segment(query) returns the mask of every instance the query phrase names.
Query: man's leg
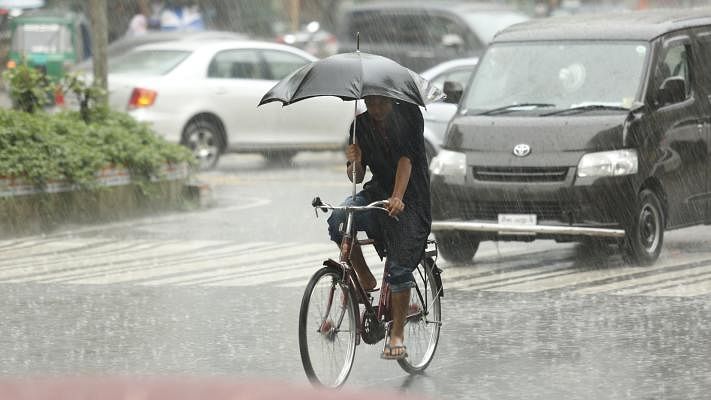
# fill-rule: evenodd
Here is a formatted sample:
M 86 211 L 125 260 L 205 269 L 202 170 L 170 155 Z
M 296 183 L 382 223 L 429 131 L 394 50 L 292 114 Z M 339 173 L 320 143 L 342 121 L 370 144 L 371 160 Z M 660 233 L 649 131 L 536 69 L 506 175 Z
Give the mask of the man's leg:
M 351 264 L 355 271 L 362 287 L 366 290 L 374 289 L 377 285 L 377 281 L 370 270 L 365 260 L 359 245 L 354 243 L 351 249 Z M 347 219 L 347 213 L 340 211 L 334 211 L 328 219 L 330 237 L 339 247 L 343 237 L 342 231 Z M 357 230 L 368 230 L 370 225 L 372 216 L 369 212 L 354 214 L 354 223 Z M 355 198 L 349 197 L 344 201 L 343 205 L 364 205 L 368 204 L 366 197 L 360 193 L 357 194 Z
M 395 293 L 391 293 L 391 310 L 393 319 L 390 333 L 389 348 L 385 350 L 390 353 L 385 356 L 398 357 L 405 353 L 404 340 L 404 327 L 410 300 L 411 289 L 409 288 Z
M 377 285 L 376 279 L 370 270 L 364 258 L 360 245 L 355 244 L 352 246 L 350 259 L 352 266 L 356 272 L 360 283 L 364 290 L 373 290 Z

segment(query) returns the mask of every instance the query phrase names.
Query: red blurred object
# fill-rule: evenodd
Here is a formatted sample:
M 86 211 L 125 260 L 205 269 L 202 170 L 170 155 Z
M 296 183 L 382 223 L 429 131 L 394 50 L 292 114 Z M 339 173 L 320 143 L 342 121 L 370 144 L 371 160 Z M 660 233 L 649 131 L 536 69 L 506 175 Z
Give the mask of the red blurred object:
M 168 378 L 91 377 L 69 377 L 71 378 L 0 379 L 0 399 L 7 400 L 275 400 L 279 399 L 298 400 L 391 400 L 411 398 L 402 393 L 392 392 L 359 391 L 347 389 L 337 391 L 313 388 L 305 385 L 298 385 L 275 381 L 255 381 L 243 382 L 221 378 L 174 377 Z
M 64 93 L 61 87 L 57 87 L 55 90 L 54 95 L 54 101 L 55 105 L 60 106 L 64 106 L 65 104 L 65 100 Z
M 128 106 L 132 109 L 149 107 L 153 105 L 157 96 L 157 92 L 148 89 L 138 88 L 134 88 L 131 95 Z

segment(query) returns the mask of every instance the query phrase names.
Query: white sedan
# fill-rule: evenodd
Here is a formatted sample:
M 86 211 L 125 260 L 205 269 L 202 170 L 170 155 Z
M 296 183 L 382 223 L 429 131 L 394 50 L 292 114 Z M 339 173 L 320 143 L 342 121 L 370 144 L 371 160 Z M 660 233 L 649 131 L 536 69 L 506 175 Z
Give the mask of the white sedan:
M 136 48 L 109 66 L 109 100 L 112 108 L 127 112 L 138 120 L 150 123 L 155 131 L 169 141 L 186 145 L 194 152 L 203 169 L 213 168 L 223 152 L 260 152 L 272 160 L 288 161 L 300 150 L 340 150 L 346 144 L 348 127 L 354 116 L 353 104 L 334 97 L 319 97 L 284 107 L 276 102 L 257 107 L 259 100 L 279 80 L 298 68 L 315 60 L 312 55 L 290 46 L 264 42 L 235 40 L 210 41 L 179 41 L 147 45 Z

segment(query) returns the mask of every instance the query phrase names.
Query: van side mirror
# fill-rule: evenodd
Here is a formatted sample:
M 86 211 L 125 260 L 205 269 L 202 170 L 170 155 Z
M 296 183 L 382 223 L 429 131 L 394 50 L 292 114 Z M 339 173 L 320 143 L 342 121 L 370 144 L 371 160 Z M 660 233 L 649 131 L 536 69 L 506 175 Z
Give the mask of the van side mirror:
M 674 76 L 665 79 L 662 83 L 657 91 L 655 98 L 656 103 L 661 106 L 681 102 L 686 98 L 686 84 L 684 78 L 678 76 Z
M 449 81 L 445 81 L 443 85 L 443 91 L 447 97 L 443 100 L 446 103 L 458 104 L 462 96 L 463 91 L 463 87 L 459 82 Z

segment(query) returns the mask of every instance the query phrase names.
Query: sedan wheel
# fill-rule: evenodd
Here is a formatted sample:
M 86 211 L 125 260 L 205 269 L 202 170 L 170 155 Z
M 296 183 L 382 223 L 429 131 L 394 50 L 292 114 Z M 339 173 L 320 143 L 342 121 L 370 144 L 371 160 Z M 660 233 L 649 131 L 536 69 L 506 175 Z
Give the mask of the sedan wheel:
M 200 119 L 190 122 L 184 131 L 183 140 L 183 144 L 191 150 L 198 162 L 200 170 L 207 170 L 212 169 L 217 165 L 223 146 L 222 134 L 215 124 L 207 120 Z
M 659 200 L 656 194 L 650 190 L 643 190 L 640 194 L 633 221 L 627 229 L 627 234 L 623 244 L 625 259 L 632 263 L 640 265 L 650 265 L 654 263 L 660 254 L 663 242 L 665 223 L 665 217 Z

